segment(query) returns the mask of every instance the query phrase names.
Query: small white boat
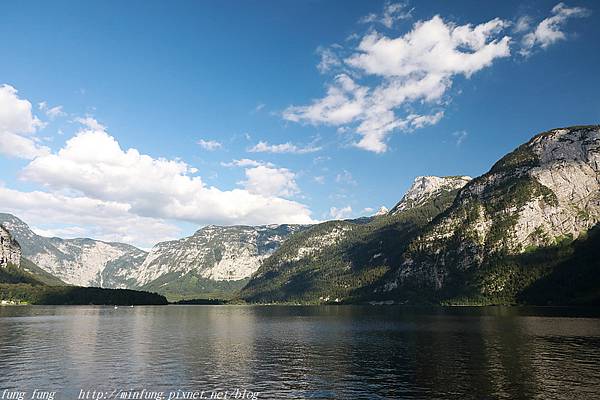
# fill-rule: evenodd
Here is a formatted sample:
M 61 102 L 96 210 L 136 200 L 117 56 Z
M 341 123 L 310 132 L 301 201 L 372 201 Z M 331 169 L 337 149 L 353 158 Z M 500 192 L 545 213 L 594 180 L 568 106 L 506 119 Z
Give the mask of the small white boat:
M 117 307 L 115 304 L 114 309 L 118 309 L 118 305 Z

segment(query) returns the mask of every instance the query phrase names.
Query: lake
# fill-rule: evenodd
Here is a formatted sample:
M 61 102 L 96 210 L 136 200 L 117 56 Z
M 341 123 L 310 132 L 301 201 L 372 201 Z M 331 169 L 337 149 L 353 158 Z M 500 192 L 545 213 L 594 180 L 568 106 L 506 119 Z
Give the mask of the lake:
M 89 307 L 0 306 L 0 400 L 15 397 L 44 399 L 198 399 L 202 398 L 319 399 L 595 399 L 600 395 L 600 313 L 591 309 L 490 307 L 418 308 L 391 306 L 227 306 Z

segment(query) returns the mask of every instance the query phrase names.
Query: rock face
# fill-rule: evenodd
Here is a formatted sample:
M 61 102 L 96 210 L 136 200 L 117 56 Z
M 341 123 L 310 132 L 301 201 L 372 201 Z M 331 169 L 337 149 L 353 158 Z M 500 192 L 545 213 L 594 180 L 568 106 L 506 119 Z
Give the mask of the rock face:
M 147 253 L 133 246 L 120 243 L 110 243 L 89 239 L 70 239 L 48 238 L 37 235 L 23 221 L 9 214 L 0 214 L 0 222 L 15 237 L 22 247 L 23 255 L 47 272 L 67 283 L 82 286 L 95 286 L 111 288 L 124 288 L 133 286 L 135 282 L 128 279 L 130 271 L 138 268 L 143 262 Z
M 406 247 L 424 225 L 450 206 L 458 190 L 450 189 L 463 179 L 428 177 L 415 182 L 425 181 L 423 187 L 417 184 L 405 195 L 396 212 L 382 212 L 373 217 L 350 220 L 329 221 L 314 225 L 290 238 L 270 257 L 261 266 L 241 292 L 241 298 L 253 302 L 299 302 L 320 303 L 350 301 L 361 301 L 370 286 L 387 275 L 400 258 Z M 435 188 L 426 183 L 435 182 Z
M 263 260 L 275 251 L 288 236 L 306 227 L 298 225 L 237 226 L 224 227 L 208 226 L 201 229 L 192 236 L 178 240 L 159 243 L 148 253 L 133 246 L 121 243 L 111 243 L 90 239 L 67 239 L 43 237 L 34 233 L 23 221 L 9 214 L 0 214 L 0 221 L 22 245 L 23 255 L 50 274 L 69 284 L 113 288 L 145 289 L 161 292 L 178 293 L 184 291 L 189 295 L 203 293 L 203 289 L 198 280 L 214 289 L 227 292 L 238 289 L 258 268 Z M 241 282 L 236 285 L 226 282 Z M 219 281 L 227 284 L 219 286 Z
M 449 192 L 464 187 L 473 178 L 466 176 L 450 176 L 446 177 L 428 176 L 420 176 L 415 178 L 414 182 L 398 204 L 396 204 L 389 213 L 393 215 L 412 207 L 416 207 L 423 204 L 433 197 L 444 191 Z
M 21 249 L 19 244 L 1 224 L 0 226 L 0 267 L 6 267 L 9 263 L 19 267 L 21 258 Z
M 452 207 L 439 219 L 425 229 L 418 239 L 413 241 L 395 278 L 387 283 L 386 290 L 392 290 L 407 282 L 441 291 L 454 278 L 471 270 L 481 268 L 490 264 L 491 260 L 518 255 L 533 249 L 555 245 L 563 241 L 575 239 L 597 224 L 600 219 L 600 126 L 583 126 L 548 131 L 538 135 L 497 162 L 488 173 L 473 180 L 460 191 Z M 493 286 L 481 290 L 501 291 L 505 281 L 510 280 L 510 275 L 493 280 Z
M 388 214 L 389 212 L 388 208 L 384 207 L 386 206 L 381 206 L 378 211 L 373 215 L 376 216 L 380 216 Z
M 178 278 L 192 272 L 203 278 L 215 281 L 236 281 L 250 277 L 259 267 L 262 261 L 276 250 L 286 238 L 295 232 L 302 230 L 305 226 L 297 225 L 237 226 L 215 226 L 211 225 L 198 230 L 195 234 L 189 237 L 174 241 L 163 242 L 155 245 L 141 266 L 128 276 L 137 281 L 140 286 L 146 285 L 168 274 L 172 275 Z

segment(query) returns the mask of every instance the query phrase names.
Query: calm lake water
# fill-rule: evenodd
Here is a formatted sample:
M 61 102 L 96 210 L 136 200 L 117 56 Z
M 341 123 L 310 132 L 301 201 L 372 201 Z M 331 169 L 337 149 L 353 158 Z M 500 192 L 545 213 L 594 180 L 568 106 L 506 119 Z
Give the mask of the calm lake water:
M 30 398 L 34 389 L 57 392 L 54 399 L 78 399 L 86 391 L 102 391 L 106 398 L 136 394 L 150 396 L 163 391 L 166 400 L 173 391 L 205 391 L 205 397 L 212 392 L 241 389 L 237 396 L 258 392 L 257 399 L 388 399 L 596 399 L 600 397 L 600 314 L 584 310 L 543 308 L 421 308 L 342 306 L 302 307 L 205 306 L 122 307 L 0 307 L 0 399 L 16 391 L 27 392 L 25 399 Z

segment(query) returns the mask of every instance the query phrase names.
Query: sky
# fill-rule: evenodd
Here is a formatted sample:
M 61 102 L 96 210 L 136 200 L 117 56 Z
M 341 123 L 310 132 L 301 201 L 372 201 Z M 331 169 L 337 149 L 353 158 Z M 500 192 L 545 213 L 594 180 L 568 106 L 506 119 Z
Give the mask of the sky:
M 148 249 L 157 242 L 186 236 L 206 225 L 301 223 L 373 215 L 381 206 L 392 208 L 418 175 L 479 175 L 487 171 L 495 161 L 537 133 L 557 127 L 600 123 L 600 24 L 596 23 L 600 8 L 595 1 L 527 1 L 523 2 L 298 0 L 292 1 L 26 1 L 0 3 L 0 211 L 16 214 L 42 236 L 83 237 L 124 242 Z

